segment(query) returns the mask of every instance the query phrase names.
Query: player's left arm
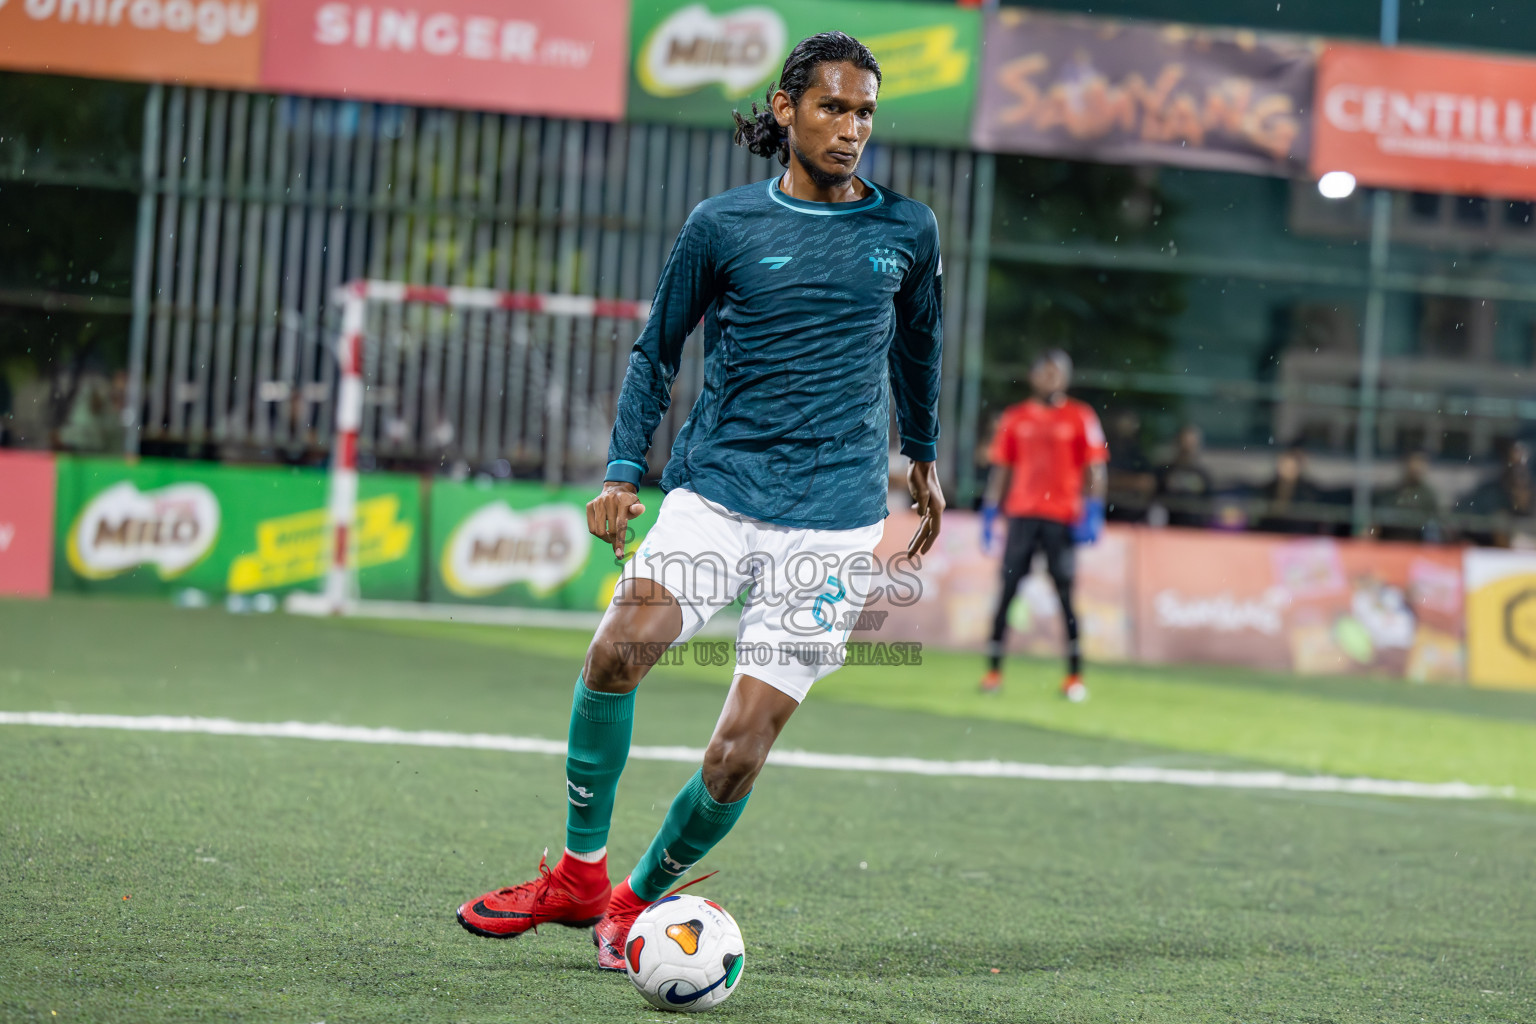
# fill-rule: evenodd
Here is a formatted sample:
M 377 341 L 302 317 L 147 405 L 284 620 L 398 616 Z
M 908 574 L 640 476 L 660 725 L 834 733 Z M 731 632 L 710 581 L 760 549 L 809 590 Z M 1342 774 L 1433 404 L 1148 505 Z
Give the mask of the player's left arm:
M 928 222 L 920 233 L 912 263 L 895 298 L 896 327 L 889 355 L 890 371 L 902 452 L 912 460 L 908 473 L 908 482 L 921 522 L 908 547 L 909 557 L 928 552 L 938 534 L 945 503 L 936 466 L 936 447 L 939 434 L 938 411 L 942 349 L 942 272 L 937 225 L 932 213 L 924 208 Z
M 1102 534 L 1106 521 L 1108 445 L 1101 424 L 1092 409 L 1084 405 L 1082 411 L 1081 454 L 1085 462 L 1083 516 L 1074 528 L 1074 541 L 1083 544 L 1094 544 Z

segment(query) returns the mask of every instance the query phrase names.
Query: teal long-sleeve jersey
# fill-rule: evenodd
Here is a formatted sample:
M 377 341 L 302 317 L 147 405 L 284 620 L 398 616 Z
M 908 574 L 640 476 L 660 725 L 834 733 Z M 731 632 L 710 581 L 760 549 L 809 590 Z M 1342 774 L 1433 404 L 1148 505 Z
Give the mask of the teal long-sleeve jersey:
M 739 514 L 794 528 L 851 529 L 879 522 L 887 513 L 889 421 L 893 393 L 902 452 L 916 460 L 936 459 L 942 332 L 942 270 L 936 219 L 925 205 L 868 182 L 868 196 L 850 203 L 816 203 L 785 195 L 777 178 L 726 191 L 699 204 L 688 218 L 663 269 L 648 320 L 630 354 L 610 445 L 607 479 L 639 484 L 654 431 L 668 408 L 686 337 L 704 319 L 704 382 L 698 398 L 676 437 L 660 484 L 664 491 L 683 486 Z

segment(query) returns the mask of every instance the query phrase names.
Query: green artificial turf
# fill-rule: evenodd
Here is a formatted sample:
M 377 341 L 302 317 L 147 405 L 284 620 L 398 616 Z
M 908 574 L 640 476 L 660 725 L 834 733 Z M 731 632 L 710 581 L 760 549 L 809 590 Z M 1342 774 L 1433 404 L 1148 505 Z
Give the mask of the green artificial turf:
M 749 946 L 741 989 L 715 1015 L 736 1021 L 1163 1022 L 1536 1021 L 1536 808 L 1521 801 L 1446 802 L 1171 787 L 896 776 L 769 767 L 740 826 L 705 864 L 721 873 L 699 888 L 735 913 Z M 565 799 L 557 757 L 269 739 L 0 726 L 0 1021 L 645 1021 L 659 1019 L 618 976 L 597 974 L 587 935 L 555 927 L 513 943 L 476 939 L 457 927 L 451 908 L 469 895 L 529 876 L 543 846 L 559 847 Z M 0 709 L 209 715 L 563 737 L 581 638 L 544 632 L 422 628 L 177 611 L 157 603 L 60 600 L 0 604 Z M 833 676 L 793 719 L 781 743 L 818 751 L 1083 763 L 1307 767 L 1363 762 L 1379 776 L 1422 743 L 1423 779 L 1478 768 L 1518 783 L 1519 757 L 1477 756 L 1530 731 L 1531 717 L 1454 690 L 1435 695 L 1447 708 L 1340 681 L 1338 692 L 1238 673 L 1097 670 L 1093 701 L 1076 709 L 1048 699 L 1054 666 L 1019 663 L 1002 700 L 986 703 L 968 693 L 973 660 L 940 657 L 910 674 L 850 669 Z M 716 672 L 658 668 L 641 693 L 635 741 L 702 745 L 720 708 Z M 689 767 L 637 761 L 625 772 L 611 845 L 616 873 L 636 858 Z

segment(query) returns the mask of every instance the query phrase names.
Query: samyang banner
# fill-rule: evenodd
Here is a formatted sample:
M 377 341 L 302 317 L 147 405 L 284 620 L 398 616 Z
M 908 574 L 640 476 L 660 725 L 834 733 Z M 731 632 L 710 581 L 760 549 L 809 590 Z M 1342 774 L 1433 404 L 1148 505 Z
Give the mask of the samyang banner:
M 1310 122 L 1317 43 L 1304 38 L 1170 24 L 1117 21 L 1008 9 L 988 15 L 983 67 L 972 134 L 973 145 L 985 151 L 1036 154 L 1102 162 L 1164 164 L 1288 177 L 1306 173 L 1310 143 Z
M 1330 45 L 1320 61 L 1312 168 L 1316 175 L 1339 170 L 1351 172 L 1363 183 L 1379 187 L 1536 200 L 1536 61 L 1362 45 Z
M 732 108 L 748 113 L 752 102 L 764 103 L 767 86 L 776 80 L 789 50 L 805 36 L 835 29 L 850 33 L 868 46 L 882 66 L 882 77 L 873 140 L 966 146 L 979 58 L 980 12 L 932 3 L 885 2 L 874 3 L 828 0 L 635 0 L 632 15 L 633 54 L 627 114 L 631 121 L 723 128 L 732 126 Z

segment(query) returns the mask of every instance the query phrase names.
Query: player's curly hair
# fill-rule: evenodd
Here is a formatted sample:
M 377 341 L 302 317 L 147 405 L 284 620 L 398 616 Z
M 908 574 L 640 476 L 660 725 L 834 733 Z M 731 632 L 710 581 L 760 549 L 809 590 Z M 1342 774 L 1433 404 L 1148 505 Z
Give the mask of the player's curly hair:
M 734 138 L 736 145 L 745 145 L 752 153 L 766 158 L 776 156 L 785 167 L 789 162 L 788 131 L 778 124 L 771 108 L 772 95 L 781 88 L 796 105 L 814 80 L 816 69 L 820 64 L 846 62 L 874 74 L 878 85 L 881 81 L 881 68 L 870 50 L 856 39 L 840 31 L 830 31 L 807 37 L 799 42 L 787 56 L 777 83 L 768 87 L 762 109 L 754 101 L 749 118 L 736 109 L 732 112 L 736 127 Z

